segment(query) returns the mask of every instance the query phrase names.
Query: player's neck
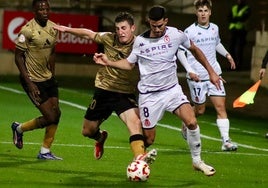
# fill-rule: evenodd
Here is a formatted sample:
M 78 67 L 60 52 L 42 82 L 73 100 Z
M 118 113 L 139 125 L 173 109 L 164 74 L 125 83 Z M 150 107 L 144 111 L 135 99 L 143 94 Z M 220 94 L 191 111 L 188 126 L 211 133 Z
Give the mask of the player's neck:
M 198 23 L 198 26 L 202 28 L 206 28 L 206 29 L 210 26 L 209 21 L 208 23 L 202 24 Z
M 47 24 L 47 22 L 43 22 L 37 19 L 34 20 L 42 27 L 45 27 Z
M 150 33 L 149 37 L 152 38 L 160 38 L 165 35 L 167 29 L 165 26 L 165 30 L 160 34 L 162 35 L 158 35 L 156 34 L 151 30 L 150 29 Z

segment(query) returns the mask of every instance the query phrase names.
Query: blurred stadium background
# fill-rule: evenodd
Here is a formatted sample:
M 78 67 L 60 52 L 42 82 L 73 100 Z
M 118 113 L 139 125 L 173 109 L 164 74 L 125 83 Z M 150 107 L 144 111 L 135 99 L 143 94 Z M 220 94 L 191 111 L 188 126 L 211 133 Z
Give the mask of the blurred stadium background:
M 157 4 L 165 6 L 168 10 L 169 24 L 183 30 L 196 20 L 194 13 L 193 0 L 89 0 L 50 0 L 52 13 L 51 20 L 63 25 L 69 25 L 73 27 L 86 27 L 98 31 L 113 31 L 113 20 L 116 14 L 121 11 L 130 11 L 135 17 L 138 34 L 147 28 L 145 20 L 148 10 L 152 5 Z M 263 80 L 261 87 L 256 96 L 255 103 L 242 109 L 232 109 L 232 102 L 258 79 L 258 73 L 262 59 L 268 47 L 268 34 L 267 30 L 268 24 L 268 0 L 247 0 L 248 3 L 252 10 L 252 14 L 249 21 L 249 31 L 244 53 L 244 62 L 242 71 L 228 71 L 228 67 L 225 59 L 219 57 L 224 73 L 223 75 L 227 82 L 226 86 L 227 92 L 227 108 L 231 111 L 239 113 L 245 113 L 264 118 L 268 118 L 267 106 L 268 106 L 268 73 Z M 0 24 L 1 30 L 0 41 L 1 45 L 0 50 L 1 59 L 0 64 L 0 83 L 6 80 L 6 76 L 15 76 L 19 73 L 14 62 L 14 45 L 12 42 L 18 31 L 20 26 L 27 21 L 31 12 L 31 6 L 32 0 L 11 0 L 13 1 L 0 0 L 0 13 L 1 17 Z M 62 36 L 61 47 L 58 51 L 56 72 L 58 76 L 67 76 L 82 77 L 93 80 L 96 72 L 99 67 L 92 62 L 92 54 L 96 51 L 100 51 L 102 48 L 91 43 L 67 36 Z M 229 45 L 229 37 L 227 16 L 232 6 L 237 0 L 212 0 L 213 6 L 211 21 L 219 25 L 222 42 L 227 49 Z M 184 84 L 183 69 L 179 68 L 180 75 L 182 75 L 180 79 L 182 84 Z M 19 22 L 20 18 L 24 19 L 24 22 Z M 185 86 L 186 93 L 188 88 Z M 93 82 L 89 86 L 93 86 Z

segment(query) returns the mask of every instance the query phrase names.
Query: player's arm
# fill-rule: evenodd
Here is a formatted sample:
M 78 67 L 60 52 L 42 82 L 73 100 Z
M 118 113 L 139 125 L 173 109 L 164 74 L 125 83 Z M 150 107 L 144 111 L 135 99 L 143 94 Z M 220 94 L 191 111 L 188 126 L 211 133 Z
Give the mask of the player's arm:
M 24 78 L 23 79 L 27 82 L 25 83 L 31 82 L 31 81 L 28 76 L 27 70 L 25 64 L 25 51 L 22 50 L 18 48 L 15 48 L 15 62 L 18 69 L 20 73 L 20 76 Z
M 202 51 L 196 46 L 194 45 L 192 41 L 191 42 L 191 47 L 190 45 L 189 49 L 198 62 L 200 62 L 208 72 L 208 73 L 210 77 L 210 81 L 215 85 L 217 89 L 221 89 L 220 86 L 220 82 L 221 78 L 216 73 L 209 63 Z M 223 78 L 222 80 L 224 81 Z
M 179 48 L 177 53 L 177 57 L 180 62 L 187 72 L 187 73 L 190 77 L 193 80 L 197 82 L 200 81 L 198 74 L 195 72 L 189 64 L 188 62 L 185 54 L 185 50 L 184 50 L 180 48 Z
M 49 58 L 49 68 L 52 73 L 53 77 L 55 74 L 55 60 L 56 58 L 55 47 L 53 47 L 51 54 Z
M 61 25 L 56 25 L 54 26 L 53 27 L 53 28 L 59 31 L 69 33 L 77 36 L 83 38 L 93 40 L 96 34 L 97 33 L 89 29 L 81 28 L 73 28 Z
M 31 98 L 36 105 L 40 105 L 39 101 L 41 100 L 39 95 L 40 93 L 40 92 L 38 88 L 30 79 L 28 75 L 28 72 L 25 63 L 25 51 L 22 50 L 18 48 L 16 48 L 15 51 L 15 60 L 16 66 L 17 66 L 20 73 L 20 76 L 23 78 L 29 89 L 29 94 Z
M 266 68 L 266 66 L 268 63 L 268 50 L 267 50 L 264 58 L 263 59 L 262 63 L 261 68 Z
M 261 68 L 259 72 L 259 76 L 261 80 L 264 76 L 266 71 L 266 68 Z
M 231 69 L 235 69 L 236 67 L 235 63 L 231 55 L 230 54 L 225 48 L 222 44 L 223 43 L 219 43 L 216 47 L 216 51 L 223 56 L 227 58 L 228 62 L 230 63 L 230 67 Z
M 262 79 L 264 76 L 266 71 L 266 67 L 268 62 L 268 51 L 267 51 L 264 58 L 263 59 L 260 71 L 259 72 L 260 79 Z
M 107 66 L 111 66 L 117 68 L 128 70 L 134 69 L 132 68 L 136 65 L 134 63 L 130 63 L 127 59 L 122 59 L 117 61 L 113 61 L 109 60 L 107 56 L 105 54 L 101 53 L 95 53 L 93 59 L 95 62 L 95 63 Z

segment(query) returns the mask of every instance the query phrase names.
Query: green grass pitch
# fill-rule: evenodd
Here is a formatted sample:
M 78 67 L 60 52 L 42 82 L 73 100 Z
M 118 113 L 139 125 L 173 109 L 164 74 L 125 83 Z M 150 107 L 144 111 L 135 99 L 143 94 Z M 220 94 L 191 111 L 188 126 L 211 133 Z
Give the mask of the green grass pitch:
M 101 160 L 95 160 L 93 156 L 94 142 L 82 136 L 81 131 L 84 113 L 86 108 L 89 103 L 92 91 L 74 89 L 60 88 L 60 95 L 62 115 L 57 134 L 51 151 L 65 160 L 61 161 L 42 161 L 35 159 L 40 148 L 44 133 L 42 129 L 24 133 L 24 148 L 20 151 L 12 144 L 12 135 L 10 126 L 13 121 L 23 122 L 39 115 L 38 111 L 31 103 L 18 84 L 5 82 L 0 84 L 0 187 L 4 188 L 23 187 L 37 188 L 50 187 L 148 187 L 156 188 L 169 187 L 206 188 L 210 187 L 225 188 L 268 187 L 268 140 L 264 138 L 264 134 L 267 130 L 267 120 L 236 116 L 229 113 L 231 125 L 230 133 L 232 140 L 238 143 L 238 152 L 221 152 L 221 142 L 218 130 L 215 124 L 215 112 L 209 109 L 204 116 L 198 118 L 202 136 L 202 157 L 205 162 L 215 167 L 217 173 L 212 177 L 207 177 L 201 173 L 193 170 L 188 146 L 181 136 L 180 130 L 182 121 L 168 112 L 158 124 L 155 144 L 150 147 L 158 150 L 157 160 L 150 166 L 151 170 L 150 179 L 146 182 L 129 182 L 126 178 L 126 167 L 132 159 L 132 153 L 128 142 L 129 136 L 127 129 L 123 123 L 114 114 L 100 127 L 107 130 L 109 134 L 105 147 L 105 152 Z

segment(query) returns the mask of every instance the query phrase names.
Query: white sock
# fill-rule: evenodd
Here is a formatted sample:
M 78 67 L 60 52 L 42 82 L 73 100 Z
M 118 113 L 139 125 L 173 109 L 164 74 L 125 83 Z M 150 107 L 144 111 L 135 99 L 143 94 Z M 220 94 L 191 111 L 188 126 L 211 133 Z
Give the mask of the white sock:
M 21 128 L 22 124 L 18 125 L 20 126 L 17 126 L 16 130 L 20 133 L 22 133 L 23 132 Z
M 193 163 L 197 163 L 197 162 L 201 161 L 201 147 L 200 130 L 198 124 L 197 127 L 195 130 L 191 130 L 187 128 L 187 141 L 191 152 L 191 156 L 193 161 Z
M 229 128 L 230 126 L 229 119 L 217 119 L 216 122 L 220 132 L 221 137 L 223 141 L 224 142 L 225 142 L 230 139 L 229 136 Z
M 42 146 L 40 152 L 42 154 L 49 153 L 50 151 L 51 150 Z

